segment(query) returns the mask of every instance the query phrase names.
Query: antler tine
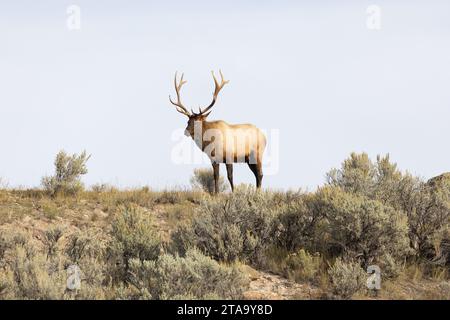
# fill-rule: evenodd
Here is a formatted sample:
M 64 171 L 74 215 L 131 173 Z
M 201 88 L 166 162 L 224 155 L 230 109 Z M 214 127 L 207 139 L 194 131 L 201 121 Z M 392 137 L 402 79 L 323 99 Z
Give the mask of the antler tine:
M 169 99 L 172 104 L 176 106 L 176 110 L 181 113 L 189 117 L 191 114 L 184 106 L 181 101 L 180 94 L 180 90 L 181 88 L 187 81 L 184 80 L 184 73 L 182 73 L 179 83 L 177 83 L 177 71 L 175 74 L 174 80 L 174 84 L 176 92 L 177 98 L 177 102 L 172 101 L 171 97 L 169 94 Z
M 210 110 L 214 105 L 217 99 L 219 93 L 225 85 L 229 83 L 229 80 L 224 80 L 224 77 L 221 70 L 219 70 L 219 73 L 221 77 L 221 83 L 219 84 L 216 77 L 215 76 L 214 71 L 211 71 L 215 85 L 215 91 L 214 89 L 213 99 L 209 106 L 203 110 L 202 111 L 199 107 L 200 113 L 198 114 L 203 114 Z

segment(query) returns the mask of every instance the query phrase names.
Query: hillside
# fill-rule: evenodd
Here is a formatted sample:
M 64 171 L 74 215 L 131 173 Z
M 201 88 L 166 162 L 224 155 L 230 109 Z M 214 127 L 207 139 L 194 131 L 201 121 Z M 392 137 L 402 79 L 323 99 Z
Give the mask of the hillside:
M 161 238 L 161 250 L 170 251 L 171 236 L 181 226 L 189 225 L 201 210 L 202 203 L 211 201 L 212 197 L 202 192 L 192 191 L 166 191 L 156 192 L 145 188 L 136 190 L 122 191 L 114 189 L 82 192 L 75 197 L 64 196 L 50 197 L 43 191 L 35 190 L 0 190 L 0 267 L 8 269 L 10 273 L 0 277 L 0 298 L 20 297 L 20 294 L 28 294 L 27 298 L 121 298 L 142 298 L 136 289 L 124 293 L 117 283 L 113 284 L 108 274 L 109 269 L 99 257 L 85 259 L 81 255 L 76 262 L 89 274 L 82 282 L 81 291 L 88 290 L 73 296 L 63 288 L 65 281 L 60 279 L 68 265 L 74 262 L 67 249 L 76 235 L 79 242 L 86 237 L 82 253 L 90 257 L 89 249 L 108 252 L 115 217 L 128 208 L 139 211 L 142 215 L 151 217 L 152 228 Z M 219 263 L 229 269 L 231 262 L 244 276 L 239 285 L 243 287 L 238 296 L 249 299 L 311 299 L 336 298 L 325 273 L 321 271 L 313 272 L 312 278 L 295 276 L 296 268 L 311 268 L 311 266 L 290 266 L 294 269 L 287 273 L 280 268 L 270 268 L 271 262 L 262 263 L 241 257 L 234 262 L 224 261 Z M 376 298 L 385 299 L 423 299 L 436 298 L 449 299 L 450 287 L 445 269 L 432 275 L 425 275 L 424 269 L 418 265 L 405 265 L 399 276 L 382 282 L 382 289 L 377 296 L 366 290 L 360 290 L 353 298 L 370 299 Z M 49 275 L 44 275 L 50 267 L 54 268 L 53 261 L 48 264 L 45 259 L 51 260 L 50 255 L 55 255 L 61 265 L 57 271 Z M 19 257 L 21 246 L 28 250 L 31 245 L 35 258 Z M 31 272 L 20 284 L 16 281 L 25 276 L 19 271 L 6 266 L 15 265 Z M 287 197 L 296 197 L 287 193 L 273 193 L 281 199 L 272 201 L 285 202 Z M 28 286 L 20 289 L 11 286 Z M 230 196 L 222 194 L 223 199 Z M 102 248 L 93 248 L 101 244 Z M 39 252 L 45 255 L 39 256 Z

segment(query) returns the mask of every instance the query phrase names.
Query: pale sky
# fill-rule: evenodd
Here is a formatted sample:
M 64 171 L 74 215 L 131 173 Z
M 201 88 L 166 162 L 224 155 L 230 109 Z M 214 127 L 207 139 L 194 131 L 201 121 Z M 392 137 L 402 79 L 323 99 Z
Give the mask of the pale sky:
M 186 119 L 169 104 L 167 95 L 174 94 L 172 81 L 175 70 L 185 71 L 186 84 L 182 92 L 185 104 L 196 108 L 210 103 L 213 87 L 210 71 L 221 69 L 230 83 L 222 91 L 210 117 L 233 123 L 252 123 L 265 130 L 279 132 L 278 140 L 269 138 L 269 150 L 278 150 L 278 170 L 264 177 L 263 186 L 274 188 L 313 188 L 323 183 L 325 173 L 342 162 L 352 152 L 367 152 L 371 157 L 388 152 L 400 168 L 427 178 L 450 170 L 450 89 L 450 1 L 252 1 L 112 1 L 32 1 L 0 1 L 0 135 L 1 139 L 0 176 L 12 186 L 39 187 L 41 177 L 52 173 L 54 156 L 61 148 L 72 153 L 86 149 L 92 156 L 88 163 L 89 173 L 82 179 L 86 184 L 109 183 L 122 187 L 148 186 L 159 188 L 188 185 L 194 167 L 209 167 L 208 163 L 200 164 L 177 164 L 171 154 L 180 141 L 173 141 L 172 135 L 186 126 Z M 381 10 L 381 30 L 371 30 L 366 26 L 368 5 L 378 5 Z M 75 4 L 81 9 L 81 30 L 68 30 L 66 9 Z M 236 165 L 234 183 L 255 181 L 245 165 Z M 201 154 L 187 137 L 180 142 Z

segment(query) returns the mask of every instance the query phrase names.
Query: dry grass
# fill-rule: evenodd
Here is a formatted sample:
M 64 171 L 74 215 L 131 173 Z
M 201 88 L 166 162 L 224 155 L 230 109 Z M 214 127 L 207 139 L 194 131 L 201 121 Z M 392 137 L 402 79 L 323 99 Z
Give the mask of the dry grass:
M 111 187 L 98 187 L 94 190 L 81 192 L 75 196 L 62 196 L 50 197 L 43 191 L 34 189 L 24 190 L 0 190 L 0 234 L 28 234 L 40 253 L 33 256 L 29 262 L 22 251 L 8 251 L 9 259 L 20 258 L 17 262 L 29 265 L 35 263 L 39 272 L 38 276 L 45 280 L 50 285 L 38 289 L 45 293 L 44 297 L 63 298 L 72 298 L 51 287 L 53 283 L 59 287 L 64 270 L 64 259 L 56 264 L 55 260 L 48 261 L 46 257 L 51 247 L 51 255 L 55 255 L 68 245 L 72 236 L 88 230 L 83 234 L 84 240 L 95 236 L 107 248 L 114 216 L 126 207 L 133 206 L 145 214 L 152 216 L 153 226 L 159 233 L 163 243 L 169 243 L 171 233 L 180 226 L 189 224 L 198 214 L 198 209 L 202 202 L 214 199 L 207 193 L 188 190 L 171 190 L 155 191 L 148 188 L 121 190 Z M 327 271 L 332 263 L 324 256 L 300 250 L 294 253 L 278 247 L 270 247 L 265 254 L 265 264 L 257 271 L 244 265 L 241 270 L 250 270 L 246 276 L 260 282 L 264 277 L 262 272 L 271 272 L 287 280 L 297 291 L 290 293 L 288 289 L 284 289 L 282 298 L 332 298 L 331 292 L 332 288 Z M 450 289 L 448 269 L 444 267 L 431 267 L 425 264 L 409 262 L 402 266 L 399 278 L 383 279 L 381 291 L 376 296 L 366 291 L 357 294 L 352 298 L 359 299 L 450 299 Z M 107 268 L 93 257 L 87 256 L 83 262 L 92 280 L 87 289 L 79 298 L 107 298 L 132 297 L 126 288 L 113 287 L 109 284 L 102 268 Z M 282 205 L 296 200 L 301 194 L 278 192 L 271 194 L 273 205 Z M 20 294 L 29 293 L 34 287 L 33 281 L 28 288 L 23 288 Z M 45 276 L 46 269 L 56 270 L 53 278 Z M 51 242 L 58 235 L 55 228 L 61 228 L 62 232 L 61 238 Z M 0 238 L 0 268 L 2 268 L 1 242 Z M 11 277 L 0 281 L 11 283 Z M 266 297 L 253 292 L 254 297 Z M 5 274 L 8 278 L 14 275 L 10 273 Z M 220 199 L 228 195 L 219 195 Z

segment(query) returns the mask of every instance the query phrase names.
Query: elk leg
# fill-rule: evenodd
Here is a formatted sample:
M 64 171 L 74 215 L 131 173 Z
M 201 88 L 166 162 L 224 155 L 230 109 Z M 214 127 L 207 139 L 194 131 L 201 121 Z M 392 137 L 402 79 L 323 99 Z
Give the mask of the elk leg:
M 212 163 L 214 174 L 215 192 L 215 194 L 218 194 L 219 190 L 219 180 L 220 176 L 219 171 L 219 163 Z
M 229 182 L 231 186 L 232 191 L 234 191 L 233 176 L 233 164 L 226 164 L 227 174 Z
M 262 169 L 262 165 L 261 161 L 258 161 L 256 165 L 256 169 L 257 175 L 256 174 L 257 183 L 257 187 L 258 189 L 261 188 L 263 175 Z
M 263 174 L 262 171 L 262 167 L 260 162 L 259 162 L 255 164 L 249 163 L 248 164 L 249 167 L 255 176 L 256 180 L 256 186 L 258 189 L 261 188 Z
M 249 163 L 248 164 L 248 165 L 250 169 L 253 173 L 255 175 L 256 181 L 257 187 L 259 183 L 258 180 L 259 182 L 258 175 L 256 165 L 257 164 Z

